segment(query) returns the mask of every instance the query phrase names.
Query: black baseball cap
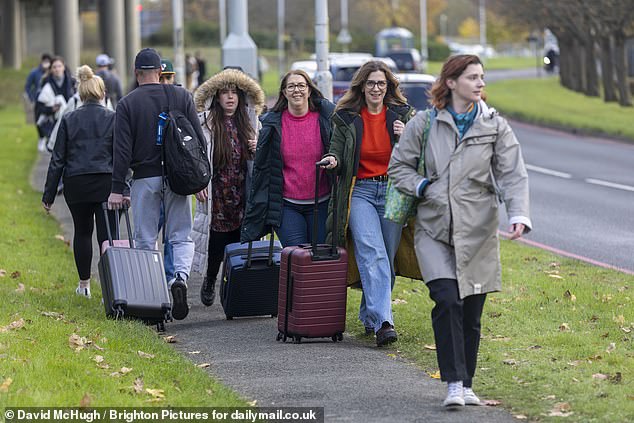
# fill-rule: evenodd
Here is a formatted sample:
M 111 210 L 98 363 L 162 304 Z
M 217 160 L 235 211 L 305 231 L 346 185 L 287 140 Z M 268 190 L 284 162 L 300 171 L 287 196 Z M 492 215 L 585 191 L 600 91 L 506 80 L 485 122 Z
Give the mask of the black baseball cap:
M 152 69 L 161 69 L 161 59 L 157 51 L 151 48 L 145 48 L 140 50 L 135 59 L 135 69 L 149 70 Z

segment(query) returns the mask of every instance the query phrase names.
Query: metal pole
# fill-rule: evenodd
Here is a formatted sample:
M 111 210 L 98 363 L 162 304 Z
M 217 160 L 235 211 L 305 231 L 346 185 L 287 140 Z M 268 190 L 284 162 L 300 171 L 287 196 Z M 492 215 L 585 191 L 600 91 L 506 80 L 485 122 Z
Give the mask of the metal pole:
M 55 54 L 61 55 L 65 60 L 66 67 L 73 75 L 79 64 L 79 39 L 79 9 L 78 0 L 54 0 L 53 5 L 53 24 L 54 46 Z
M 4 38 L 3 43 L 3 67 L 9 68 L 20 69 L 22 52 L 20 31 L 21 25 L 21 9 L 19 0 L 4 0 L 3 33 Z
M 422 66 L 424 71 L 427 71 L 428 61 L 427 24 L 427 0 L 420 0 L 420 14 L 421 36 L 421 52 Z
M 479 16 L 480 44 L 483 48 L 481 56 L 481 59 L 486 60 L 487 56 L 487 51 L 486 47 L 487 42 L 486 33 L 486 15 L 485 0 L 479 0 Z
M 219 0 L 219 18 L 220 40 L 220 45 L 224 44 L 226 38 L 227 32 L 227 25 L 226 0 Z
M 141 46 L 140 23 L 139 0 L 126 0 L 125 8 L 126 38 L 125 44 L 126 48 L 127 64 L 121 64 L 120 71 L 120 75 L 125 75 L 128 77 L 133 74 L 134 64 L 134 60 Z
M 181 84 L 185 84 L 186 78 L 185 72 L 184 53 L 183 15 L 183 0 L 172 0 L 173 26 L 174 57 L 174 63 L 173 61 L 176 81 Z
M 339 34 L 337 38 L 337 42 L 342 45 L 342 50 L 345 54 L 349 51 L 348 47 L 351 41 L 351 36 L 348 30 L 348 0 L 341 0 L 341 29 Z
M 315 81 L 318 88 L 326 98 L 332 101 L 333 97 L 332 75 L 329 70 L 328 65 L 329 40 L 328 37 L 328 0 L 315 0 L 315 30 L 317 71 L 315 77 Z
M 247 0 L 233 0 L 228 3 L 228 14 L 229 32 L 222 47 L 222 54 L 223 66 L 239 66 L 248 74 L 256 79 L 258 78 L 257 47 L 248 32 L 248 5 Z
M 285 47 L 284 43 L 285 33 L 285 0 L 278 0 L 277 4 L 277 8 L 278 32 L 278 72 L 280 80 L 282 79 L 284 75 L 286 70 L 285 59 Z

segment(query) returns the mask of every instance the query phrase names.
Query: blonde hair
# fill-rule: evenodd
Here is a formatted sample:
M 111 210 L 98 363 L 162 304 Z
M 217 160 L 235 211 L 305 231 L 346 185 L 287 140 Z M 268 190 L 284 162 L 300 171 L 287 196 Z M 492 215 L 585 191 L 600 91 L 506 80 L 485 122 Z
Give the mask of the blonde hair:
M 103 79 L 99 76 L 94 74 L 92 68 L 86 65 L 85 64 L 77 69 L 78 91 L 81 101 L 84 102 L 88 100 L 95 100 L 99 101 L 103 99 L 105 95 L 105 85 Z

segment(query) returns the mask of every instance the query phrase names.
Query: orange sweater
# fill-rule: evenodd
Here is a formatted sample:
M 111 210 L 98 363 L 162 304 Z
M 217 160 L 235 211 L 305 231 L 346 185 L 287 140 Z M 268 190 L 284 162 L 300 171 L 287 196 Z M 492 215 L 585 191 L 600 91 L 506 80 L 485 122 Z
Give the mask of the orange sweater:
M 374 177 L 386 174 L 392 150 L 390 139 L 386 124 L 386 107 L 384 107 L 381 113 L 374 115 L 369 113 L 367 108 L 363 108 L 361 112 L 364 128 L 361 142 L 360 159 L 357 174 L 358 179 Z

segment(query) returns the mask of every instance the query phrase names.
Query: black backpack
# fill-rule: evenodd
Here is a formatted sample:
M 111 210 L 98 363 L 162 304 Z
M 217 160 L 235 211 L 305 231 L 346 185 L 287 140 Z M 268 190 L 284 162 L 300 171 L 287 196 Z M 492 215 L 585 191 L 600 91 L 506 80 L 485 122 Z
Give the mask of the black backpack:
M 207 187 L 211 177 L 211 168 L 206 151 L 206 141 L 198 137 L 190 120 L 179 110 L 173 109 L 176 87 L 168 84 L 163 86 L 168 100 L 168 111 L 159 115 L 160 120 L 159 124 L 162 128 L 163 159 L 165 172 L 170 189 L 175 193 L 181 195 L 192 195 Z

